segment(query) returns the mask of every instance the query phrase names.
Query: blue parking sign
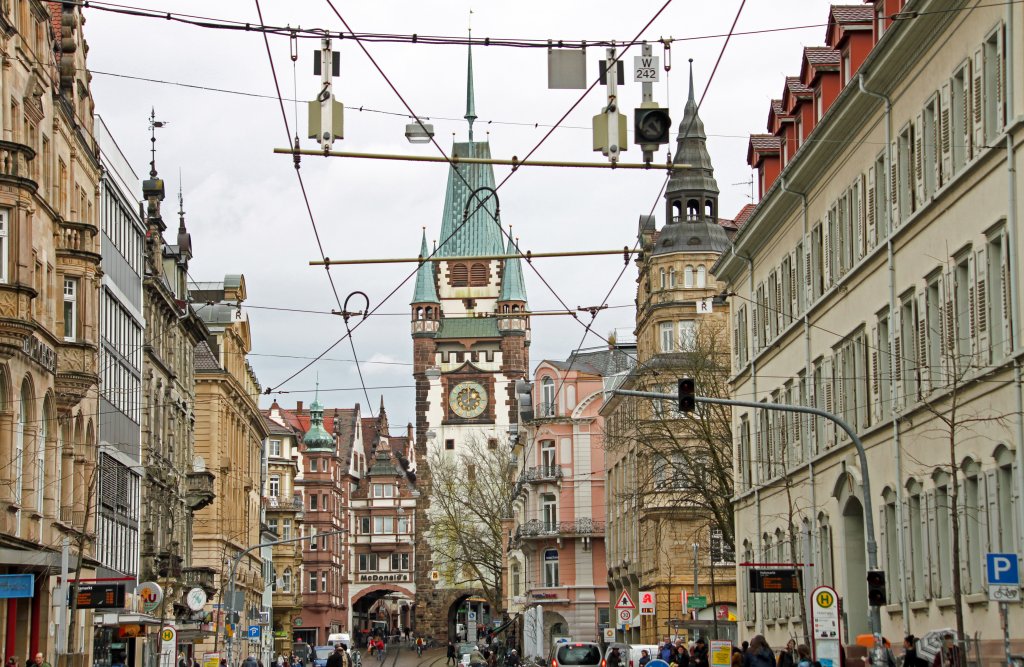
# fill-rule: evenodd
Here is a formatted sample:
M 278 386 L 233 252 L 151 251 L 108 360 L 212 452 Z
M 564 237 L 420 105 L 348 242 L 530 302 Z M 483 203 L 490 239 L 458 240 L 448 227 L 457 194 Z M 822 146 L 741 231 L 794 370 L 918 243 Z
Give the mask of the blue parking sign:
M 261 627 L 258 625 L 252 625 L 248 627 L 248 638 L 253 639 L 257 639 L 261 637 Z
M 1020 576 L 1018 564 L 1018 556 L 1014 553 L 1001 554 L 997 553 L 989 553 L 987 556 L 987 583 L 990 585 L 1020 585 Z

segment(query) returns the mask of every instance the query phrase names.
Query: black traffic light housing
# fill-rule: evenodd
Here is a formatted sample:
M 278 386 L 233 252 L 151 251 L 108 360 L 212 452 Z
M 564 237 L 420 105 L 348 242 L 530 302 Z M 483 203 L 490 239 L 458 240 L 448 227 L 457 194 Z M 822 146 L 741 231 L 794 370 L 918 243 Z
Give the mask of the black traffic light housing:
M 695 390 L 695 382 L 693 378 L 685 377 L 678 380 L 678 391 L 679 411 L 686 413 L 692 412 L 696 409 Z
M 660 108 L 641 108 L 634 109 L 634 143 L 641 145 L 656 145 L 669 143 L 672 124 L 668 109 Z
M 868 594 L 868 601 L 870 606 L 880 607 L 887 604 L 885 577 L 885 572 L 881 570 L 872 570 L 867 572 Z

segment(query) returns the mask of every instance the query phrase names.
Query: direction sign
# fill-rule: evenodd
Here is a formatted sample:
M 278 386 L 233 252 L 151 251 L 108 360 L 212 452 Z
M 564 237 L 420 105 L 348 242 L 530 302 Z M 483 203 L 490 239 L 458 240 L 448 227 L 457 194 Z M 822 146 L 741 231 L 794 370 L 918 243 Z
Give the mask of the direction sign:
M 261 636 L 261 627 L 258 625 L 248 625 L 247 635 L 249 639 L 259 639 Z
M 616 609 L 635 609 L 636 605 L 634 603 L 627 590 L 623 590 L 615 606 Z
M 708 606 L 707 597 L 703 595 L 689 595 L 687 602 L 687 609 L 703 609 Z
M 639 606 L 639 612 L 641 616 L 651 616 L 655 615 L 655 593 L 651 591 L 641 591 L 639 594 L 640 605 Z

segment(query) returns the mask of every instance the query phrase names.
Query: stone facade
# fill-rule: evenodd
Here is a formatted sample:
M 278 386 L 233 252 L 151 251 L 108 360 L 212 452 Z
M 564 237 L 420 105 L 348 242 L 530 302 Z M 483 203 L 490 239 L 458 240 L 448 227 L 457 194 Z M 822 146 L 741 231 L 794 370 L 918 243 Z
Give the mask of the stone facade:
M 69 618 L 59 618 L 55 572 L 59 571 L 61 540 L 70 539 L 73 571 L 79 558 L 92 556 L 97 494 L 97 423 L 100 256 L 99 195 L 100 164 L 92 133 L 94 120 L 80 7 L 55 3 L 9 3 L 0 10 L 0 46 L 5 54 L 0 91 L 0 408 L 0 544 L 8 554 L 0 574 L 33 574 L 32 599 L 8 599 L 0 608 L 0 638 L 6 655 L 27 656 L 41 650 L 48 661 L 56 663 L 57 636 L 67 637 Z M 76 627 L 66 648 L 81 663 L 92 662 L 92 613 L 73 616 Z M 95 577 L 92 560 L 81 567 L 81 577 Z

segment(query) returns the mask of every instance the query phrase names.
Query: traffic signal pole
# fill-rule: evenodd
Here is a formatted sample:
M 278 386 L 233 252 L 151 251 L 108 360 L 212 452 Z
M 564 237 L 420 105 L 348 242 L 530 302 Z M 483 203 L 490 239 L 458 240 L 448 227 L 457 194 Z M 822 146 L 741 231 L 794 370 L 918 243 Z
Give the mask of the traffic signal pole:
M 771 411 L 807 414 L 829 419 L 849 435 L 857 451 L 862 474 L 864 527 L 867 565 L 868 572 L 878 570 L 877 553 L 873 518 L 874 514 L 870 483 L 870 474 L 864 446 L 854 429 L 843 419 L 837 415 L 814 407 L 744 401 L 730 399 L 695 396 L 695 402 Z M 679 394 L 615 389 L 612 393 L 619 395 L 660 400 L 679 400 Z M 869 617 L 872 633 L 881 633 L 880 607 L 869 605 Z

